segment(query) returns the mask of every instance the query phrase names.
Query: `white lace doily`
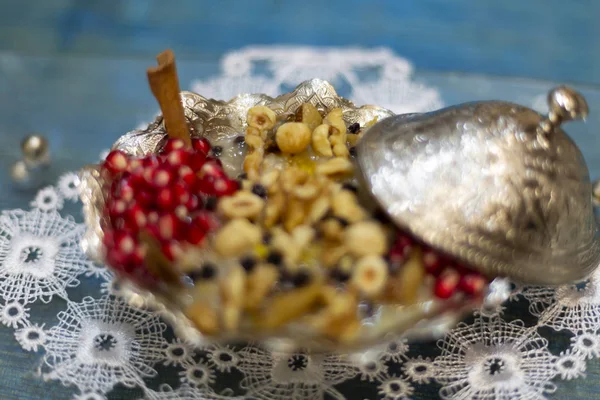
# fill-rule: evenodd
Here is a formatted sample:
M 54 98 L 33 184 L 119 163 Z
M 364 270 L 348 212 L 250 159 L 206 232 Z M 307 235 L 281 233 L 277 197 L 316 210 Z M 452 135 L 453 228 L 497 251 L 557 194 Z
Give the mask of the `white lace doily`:
M 561 381 L 585 377 L 587 360 L 600 356 L 600 272 L 584 285 L 568 285 L 554 289 L 543 287 L 517 287 L 510 303 L 495 310 L 480 310 L 467 322 L 460 324 L 435 345 L 409 344 L 400 337 L 372 355 L 316 355 L 276 353 L 248 344 L 243 346 L 195 348 L 174 336 L 159 316 L 146 310 L 132 308 L 118 299 L 119 288 L 111 282 L 112 274 L 85 258 L 79 244 L 84 227 L 72 218 L 61 214 L 64 204 L 77 201 L 77 174 L 68 171 L 54 185 L 41 189 L 30 203 L 31 210 L 5 210 L 0 217 L 0 322 L 14 333 L 15 340 L 25 352 L 41 352 L 38 368 L 39 379 L 55 380 L 73 388 L 72 399 L 98 400 L 119 397 L 118 391 L 136 387 L 140 397 L 151 399 L 228 399 L 301 400 L 358 398 L 399 400 L 419 397 L 424 392 L 447 399 L 542 399 L 555 391 Z M 412 64 L 384 49 L 319 49 L 299 47 L 254 47 L 228 54 L 222 61 L 222 75 L 208 80 L 194 81 L 192 90 L 213 98 L 228 98 L 240 92 L 264 92 L 271 95 L 279 94 L 307 78 L 319 77 L 332 81 L 342 94 L 359 104 L 368 103 L 381 105 L 399 113 L 425 111 L 442 106 L 437 90 L 411 81 Z M 61 299 L 65 304 L 52 325 L 45 325 L 31 316 L 42 304 Z M 69 294 L 84 278 L 93 280 L 93 291 L 82 299 L 75 299 Z M 555 331 L 565 332 L 570 339 L 565 346 L 549 350 L 549 340 Z M 515 317 L 516 310 L 524 310 L 525 323 Z

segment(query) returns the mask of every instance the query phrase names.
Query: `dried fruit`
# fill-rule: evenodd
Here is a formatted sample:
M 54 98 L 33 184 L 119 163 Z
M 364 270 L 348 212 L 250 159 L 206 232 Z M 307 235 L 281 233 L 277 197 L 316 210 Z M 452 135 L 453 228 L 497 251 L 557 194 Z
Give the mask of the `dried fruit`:
M 260 180 L 260 184 L 261 184 L 267 189 L 268 193 L 272 193 L 278 189 L 278 185 L 275 185 L 279 178 L 280 172 L 279 170 L 272 170 L 267 172 L 266 172 L 261 176 Z
M 359 204 L 355 195 L 349 191 L 345 190 L 340 190 L 332 196 L 331 207 L 334 215 L 343 218 L 349 222 L 354 223 L 363 220 L 367 217 L 367 213 Z
M 254 310 L 260 305 L 265 297 L 271 290 L 274 286 L 280 273 L 275 267 L 264 264 L 259 264 L 254 269 L 247 277 L 246 296 L 244 300 L 244 307 L 249 310 Z
M 320 220 L 326 215 L 330 208 L 330 201 L 328 197 L 324 196 L 316 199 L 310 206 L 309 212 L 308 216 L 309 222 L 314 223 L 313 224 Z
M 293 230 L 291 234 L 294 241 L 297 247 L 301 249 L 305 249 L 313 240 L 315 236 L 315 229 L 306 225 L 302 225 L 297 227 Z
M 214 306 L 211 306 L 208 302 L 202 301 L 197 301 L 185 309 L 184 313 L 195 325 L 201 333 L 208 335 L 216 335 L 219 331 L 218 315 Z
M 293 198 L 289 198 L 286 206 L 284 210 L 283 223 L 284 227 L 286 231 L 290 232 L 297 226 L 303 224 L 306 213 L 305 208 L 305 204 L 300 200 Z
M 262 312 L 260 312 L 256 319 L 256 325 L 261 329 L 269 330 L 277 328 L 290 321 L 301 316 L 309 311 L 319 300 L 322 285 L 319 280 L 315 280 L 314 282 L 306 286 L 287 292 L 278 293 L 269 301 Z
M 262 236 L 260 228 L 245 219 L 238 218 L 232 220 L 226 224 L 216 233 L 213 244 L 215 249 L 220 255 L 233 257 L 240 256 L 249 251 L 257 244 L 261 242 Z
M 322 117 L 321 115 L 315 106 L 309 103 L 303 103 L 296 113 L 296 122 L 301 122 L 307 125 L 311 131 L 313 130 L 322 123 Z
M 315 171 L 320 174 L 332 177 L 344 176 L 353 173 L 353 166 L 352 162 L 347 159 L 343 157 L 336 157 L 317 165 Z
M 340 241 L 344 233 L 344 229 L 345 227 L 338 219 L 334 218 L 327 218 L 319 224 L 319 230 L 325 239 L 335 241 Z
M 281 192 L 272 194 L 265 208 L 264 215 L 263 223 L 265 227 L 269 228 L 275 225 L 278 221 L 282 214 L 284 208 L 285 202 L 285 195 Z
M 409 258 L 400 271 L 398 279 L 400 284 L 394 288 L 398 299 L 403 304 L 412 304 L 417 300 L 417 296 L 425 278 L 426 274 L 421 255 L 419 250 L 412 252 Z
M 246 276 L 245 272 L 239 267 L 235 267 L 228 270 L 227 278 L 220 281 L 220 292 L 223 310 L 223 314 L 222 316 L 224 330 L 231 331 L 237 329 L 239 322 L 243 300 L 245 296 Z
M 331 268 L 336 266 L 342 258 L 348 253 L 348 249 L 343 245 L 340 244 L 336 241 L 326 241 L 323 246 L 323 249 L 321 253 L 321 261 L 324 266 Z

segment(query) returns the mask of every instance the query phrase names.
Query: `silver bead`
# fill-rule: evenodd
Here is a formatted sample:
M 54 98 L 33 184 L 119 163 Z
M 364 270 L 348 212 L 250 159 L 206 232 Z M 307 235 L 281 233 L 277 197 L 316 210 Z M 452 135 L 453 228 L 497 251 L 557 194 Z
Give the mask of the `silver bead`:
M 21 160 L 17 162 L 12 166 L 11 171 L 11 177 L 14 182 L 19 184 L 23 184 L 28 182 L 30 178 L 29 170 L 25 162 Z
M 587 117 L 589 109 L 586 100 L 582 95 L 571 88 L 564 86 L 560 86 L 551 90 L 548 94 L 549 118 L 555 126 L 561 123 L 561 122 L 578 119 L 584 119 Z
M 41 165 L 49 162 L 50 158 L 48 142 L 46 138 L 38 134 L 32 134 L 23 139 L 21 144 L 21 148 L 24 158 L 25 163 L 30 167 Z

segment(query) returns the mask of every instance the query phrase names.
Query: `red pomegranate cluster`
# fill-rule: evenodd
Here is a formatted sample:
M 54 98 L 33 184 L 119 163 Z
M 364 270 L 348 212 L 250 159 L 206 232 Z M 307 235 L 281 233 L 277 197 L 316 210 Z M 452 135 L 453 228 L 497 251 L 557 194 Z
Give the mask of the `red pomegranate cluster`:
M 207 140 L 194 138 L 191 149 L 185 149 L 185 141 L 169 138 L 160 154 L 151 154 L 144 157 L 133 157 L 119 150 L 110 151 L 102 165 L 102 172 L 107 178 L 105 214 L 108 222 L 105 227 L 104 246 L 108 264 L 120 273 L 146 285 L 156 284 L 157 278 L 144 266 L 145 248 L 140 241 L 142 232 L 149 234 L 160 246 L 165 257 L 172 261 L 185 244 L 197 246 L 202 245 L 208 233 L 218 228 L 218 222 L 212 212 L 219 197 L 235 194 L 240 184 L 227 176 L 218 159 L 210 156 L 211 146 Z
M 487 285 L 488 281 L 482 274 L 466 266 L 455 259 L 436 250 L 422 243 L 419 243 L 409 234 L 398 231 L 395 241 L 388 254 L 390 265 L 401 265 L 414 247 L 418 246 L 422 248 L 422 261 L 427 275 L 435 276 L 434 291 L 434 295 L 441 299 L 448 299 L 458 292 L 468 296 L 476 296 L 482 294 Z
M 104 245 L 107 263 L 116 271 L 145 286 L 152 286 L 161 280 L 145 266 L 146 248 L 141 238 L 144 231 L 160 245 L 162 254 L 172 262 L 186 245 L 202 246 L 208 234 L 219 228 L 219 222 L 213 212 L 219 198 L 234 194 L 239 188 L 239 182 L 228 177 L 222 167 L 219 159 L 211 156 L 211 144 L 205 139 L 193 138 L 191 149 L 186 149 L 183 140 L 169 138 L 160 153 L 139 157 L 133 157 L 119 150 L 111 151 L 102 165 L 102 172 L 107 178 L 105 214 L 107 223 L 105 227 Z M 427 274 L 435 278 L 433 290 L 435 297 L 446 299 L 459 292 L 469 296 L 476 296 L 482 293 L 488 282 L 484 276 L 454 259 L 418 242 L 409 234 L 398 231 L 395 241 L 388 254 L 390 269 L 400 268 L 415 247 L 422 248 L 422 262 Z

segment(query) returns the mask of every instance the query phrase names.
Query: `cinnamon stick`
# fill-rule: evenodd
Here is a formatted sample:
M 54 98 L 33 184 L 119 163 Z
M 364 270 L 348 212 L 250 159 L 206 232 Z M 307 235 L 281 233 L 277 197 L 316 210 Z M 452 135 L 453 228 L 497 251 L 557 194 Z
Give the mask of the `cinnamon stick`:
M 179 84 L 176 67 L 174 54 L 172 50 L 168 49 L 156 56 L 158 67 L 151 67 L 147 69 L 147 74 L 150 87 L 152 92 L 159 104 L 162 112 L 167 133 L 170 138 L 182 139 L 185 143 L 187 147 L 191 147 L 191 139 L 185 116 L 183 105 L 181 101 Z

